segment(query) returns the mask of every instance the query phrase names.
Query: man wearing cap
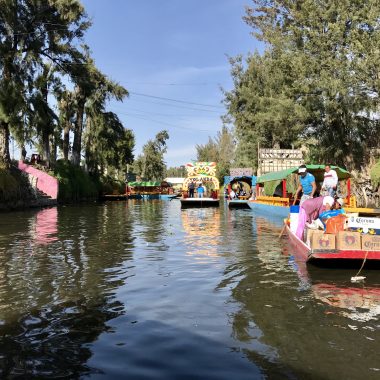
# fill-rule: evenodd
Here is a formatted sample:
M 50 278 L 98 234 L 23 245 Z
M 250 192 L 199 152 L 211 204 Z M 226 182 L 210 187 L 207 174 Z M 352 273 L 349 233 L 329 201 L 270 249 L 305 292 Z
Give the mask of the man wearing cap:
M 315 178 L 312 174 L 307 172 L 307 170 L 306 165 L 301 165 L 298 170 L 300 184 L 295 194 L 293 205 L 295 205 L 296 202 L 298 198 L 298 195 L 302 190 L 303 194 L 300 201 L 300 205 L 306 200 L 313 197 L 315 193 L 316 189 L 316 185 Z

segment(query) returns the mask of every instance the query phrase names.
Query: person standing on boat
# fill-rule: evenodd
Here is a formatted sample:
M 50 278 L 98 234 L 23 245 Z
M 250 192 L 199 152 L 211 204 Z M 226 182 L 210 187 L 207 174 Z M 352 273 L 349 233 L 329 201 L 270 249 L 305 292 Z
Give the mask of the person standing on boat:
M 202 184 L 203 183 L 200 183 L 197 189 L 198 197 L 199 198 L 203 198 L 205 190 Z
M 313 197 L 316 191 L 316 185 L 315 178 L 311 173 L 307 172 L 307 170 L 306 165 L 301 165 L 298 170 L 300 184 L 295 194 L 293 205 L 295 205 L 296 202 L 298 198 L 298 194 L 302 191 L 303 194 L 300 200 L 300 206 L 305 201 Z
M 320 197 L 305 200 L 300 206 L 297 229 L 296 231 L 296 235 L 299 239 L 303 240 L 303 235 L 306 222 L 310 224 L 319 217 L 322 212 L 331 210 L 334 207 L 335 199 L 329 196 L 322 196 Z
M 329 196 L 334 197 L 337 189 L 338 179 L 338 177 L 336 171 L 332 169 L 330 165 L 326 165 L 325 168 L 324 179 L 321 190 L 326 192 Z
M 191 198 L 194 198 L 194 193 L 195 185 L 193 181 L 191 181 L 188 186 L 189 193 L 189 197 Z

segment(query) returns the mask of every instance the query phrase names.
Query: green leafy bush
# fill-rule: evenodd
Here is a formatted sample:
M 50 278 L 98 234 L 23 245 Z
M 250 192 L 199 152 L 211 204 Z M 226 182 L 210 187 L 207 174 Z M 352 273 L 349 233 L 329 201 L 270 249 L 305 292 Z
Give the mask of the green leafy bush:
M 84 171 L 80 168 L 72 165 L 69 161 L 58 160 L 54 169 L 54 176 L 59 180 L 59 192 L 58 197 L 59 201 L 80 201 L 80 200 L 97 198 L 99 193 L 99 184 L 97 180 L 91 177 Z

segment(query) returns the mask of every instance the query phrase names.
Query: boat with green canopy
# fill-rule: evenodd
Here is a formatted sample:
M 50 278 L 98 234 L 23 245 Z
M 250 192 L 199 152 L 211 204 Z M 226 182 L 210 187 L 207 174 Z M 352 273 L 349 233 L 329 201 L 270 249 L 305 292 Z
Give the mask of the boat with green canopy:
M 289 215 L 289 207 L 293 204 L 294 196 L 298 186 L 298 166 L 293 168 L 285 169 L 280 171 L 267 173 L 258 177 L 256 183 L 256 199 L 248 201 L 249 207 L 256 212 L 261 212 L 284 218 Z M 336 172 L 338 176 L 338 180 L 339 192 L 344 200 L 344 207 L 347 212 L 354 212 L 364 214 L 378 214 L 380 209 L 362 208 L 357 208 L 356 197 L 351 192 L 351 174 L 346 170 L 337 166 L 331 166 Z M 325 169 L 325 165 L 306 165 L 308 172 L 314 175 L 318 192 L 323 181 Z
M 160 182 L 158 181 L 142 181 L 138 182 L 134 181 L 127 184 L 127 195 L 129 199 L 168 199 L 173 198 L 177 196 L 174 192 L 173 188 L 171 184 L 165 181 Z

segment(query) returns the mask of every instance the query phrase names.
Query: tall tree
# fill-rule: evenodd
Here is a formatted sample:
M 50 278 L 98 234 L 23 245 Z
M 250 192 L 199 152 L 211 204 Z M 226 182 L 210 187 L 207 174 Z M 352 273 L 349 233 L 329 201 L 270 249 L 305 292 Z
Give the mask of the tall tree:
M 17 130 L 24 127 L 22 111 L 27 109 L 27 95 L 36 77 L 43 72 L 46 61 L 50 61 L 63 67 L 62 62 L 72 55 L 76 50 L 74 41 L 82 38 L 84 32 L 90 25 L 86 18 L 84 9 L 78 0 L 63 0 L 59 1 L 43 0 L 0 0 L 0 162 L 9 167 L 10 162 L 9 151 L 9 133 L 12 128 L 15 136 L 23 136 Z
M 247 10 L 246 22 L 253 27 L 256 36 L 267 44 L 268 51 L 288 57 L 290 66 L 297 69 L 297 77 L 291 76 L 291 84 L 294 102 L 308 112 L 304 120 L 303 137 L 313 137 L 314 145 L 310 151 L 315 161 L 329 161 L 350 167 L 360 166 L 367 147 L 378 141 L 379 120 L 373 116 L 378 111 L 379 97 L 378 63 L 380 54 L 378 48 L 380 33 L 380 24 L 378 16 L 380 12 L 380 3 L 375 0 L 361 1 L 357 0 L 353 1 L 349 0 L 322 2 L 310 0 L 301 1 L 291 0 L 253 0 L 254 6 Z
M 143 151 L 141 155 L 139 155 L 134 164 L 133 170 L 142 177 L 152 180 L 161 181 L 165 176 L 166 167 L 164 159 L 164 155 L 167 151 L 166 140 L 169 139 L 169 135 L 167 131 L 163 130 L 156 135 L 154 140 L 149 140 L 143 147 Z

